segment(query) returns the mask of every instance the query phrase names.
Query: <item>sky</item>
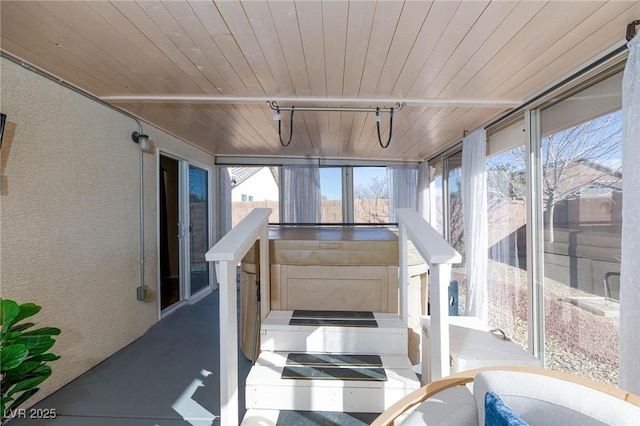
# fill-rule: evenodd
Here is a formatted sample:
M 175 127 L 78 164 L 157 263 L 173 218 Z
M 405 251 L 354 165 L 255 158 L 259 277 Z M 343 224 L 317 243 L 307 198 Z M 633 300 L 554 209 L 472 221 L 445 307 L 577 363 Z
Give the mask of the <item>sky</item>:
M 320 167 L 320 177 L 321 195 L 326 196 L 328 200 L 342 200 L 342 171 L 340 167 Z M 354 173 L 354 189 L 358 187 L 359 184 L 364 184 L 375 177 L 386 179 L 386 167 L 353 167 Z

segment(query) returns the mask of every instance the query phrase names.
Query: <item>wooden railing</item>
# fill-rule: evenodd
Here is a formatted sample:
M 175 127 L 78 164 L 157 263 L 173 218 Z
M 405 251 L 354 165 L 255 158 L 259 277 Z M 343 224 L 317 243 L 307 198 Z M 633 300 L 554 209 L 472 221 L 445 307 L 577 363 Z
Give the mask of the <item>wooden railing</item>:
M 259 208 L 251 211 L 245 218 L 206 253 L 206 261 L 217 262 L 218 281 L 220 285 L 219 293 L 220 331 L 220 404 L 221 410 L 220 417 L 221 425 L 237 426 L 239 422 L 238 403 L 238 347 L 236 267 L 258 238 L 260 242 L 260 281 L 261 319 L 264 319 L 270 310 L 269 264 L 268 229 L 268 219 L 272 210 L 268 208 Z
M 461 262 L 461 255 L 443 239 L 441 235 L 413 209 L 397 209 L 396 213 L 399 229 L 399 297 L 400 301 L 399 312 L 403 321 L 408 324 L 408 284 L 409 280 L 408 271 L 408 242 L 411 241 L 416 249 L 430 268 L 429 286 L 430 290 L 430 298 L 431 326 L 429 362 L 430 368 L 429 376 L 432 381 L 450 375 L 449 323 L 448 318 L 448 287 L 450 283 L 452 264 Z

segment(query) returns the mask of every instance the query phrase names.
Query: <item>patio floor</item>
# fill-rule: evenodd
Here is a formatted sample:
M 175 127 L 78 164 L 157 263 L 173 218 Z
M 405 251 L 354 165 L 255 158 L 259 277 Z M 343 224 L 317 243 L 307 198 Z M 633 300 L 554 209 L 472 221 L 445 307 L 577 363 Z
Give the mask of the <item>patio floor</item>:
M 9 426 L 32 425 L 58 425 L 63 426 L 89 425 L 102 426 L 107 425 L 194 426 L 219 424 L 219 343 L 218 290 L 193 305 L 186 305 L 156 324 L 143 336 L 34 406 L 33 409 L 55 409 L 57 417 L 51 420 L 33 419 L 15 419 L 9 422 Z M 239 397 L 240 419 L 244 414 L 244 381 L 252 364 L 239 353 Z

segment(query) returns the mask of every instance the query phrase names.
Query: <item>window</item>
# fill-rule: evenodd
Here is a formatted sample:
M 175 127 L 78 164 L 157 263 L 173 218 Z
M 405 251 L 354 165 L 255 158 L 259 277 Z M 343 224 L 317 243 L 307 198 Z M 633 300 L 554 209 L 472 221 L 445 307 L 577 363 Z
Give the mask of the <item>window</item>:
M 462 150 L 450 156 L 446 157 L 446 167 L 447 179 L 446 183 L 448 202 L 448 240 L 454 249 L 458 251 L 462 257 L 462 263 L 452 265 L 452 272 L 451 279 L 458 282 L 459 294 L 459 315 L 465 315 L 464 311 L 467 288 L 466 274 L 464 234 L 464 223 L 462 203 Z
M 623 197 L 621 190 L 621 145 L 620 76 L 616 75 L 543 111 L 541 117 L 542 198 L 544 231 L 544 257 L 545 363 L 547 367 L 578 374 L 613 385 L 617 385 L 618 363 L 619 281 L 621 242 L 621 205 Z
M 526 184 L 525 171 L 526 167 L 524 122 L 520 121 L 510 127 L 489 135 L 489 156 L 486 161 L 488 228 L 488 247 L 487 284 L 489 308 L 489 327 L 502 329 L 509 338 L 526 349 L 528 345 L 528 296 L 526 246 Z
M 342 168 L 338 167 L 320 167 L 320 174 L 321 209 L 321 223 L 340 223 L 343 221 L 342 180 Z
M 354 207 L 354 221 L 357 223 L 388 223 L 388 196 L 387 175 L 385 167 L 353 167 Z
M 231 181 L 232 215 L 232 226 L 235 227 L 253 208 L 271 208 L 272 212 L 268 221 L 274 223 L 279 222 L 279 171 L 278 167 L 229 167 L 228 169 Z

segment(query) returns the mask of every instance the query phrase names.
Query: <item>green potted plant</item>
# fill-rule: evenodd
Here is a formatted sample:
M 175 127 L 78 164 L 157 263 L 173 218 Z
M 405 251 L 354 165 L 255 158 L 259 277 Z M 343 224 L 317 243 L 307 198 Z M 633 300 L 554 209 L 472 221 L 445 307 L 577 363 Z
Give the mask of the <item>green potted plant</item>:
M 60 328 L 47 327 L 30 330 L 36 323 L 22 321 L 38 313 L 42 307 L 32 303 L 19 304 L 12 300 L 0 299 L 0 321 L 1 329 L 0 336 L 1 404 L 2 422 L 4 422 L 18 406 L 27 400 L 39 390 L 38 386 L 50 376 L 52 371 L 47 363 L 59 359 L 57 355 L 48 352 L 55 342 L 52 336 L 60 335 Z

